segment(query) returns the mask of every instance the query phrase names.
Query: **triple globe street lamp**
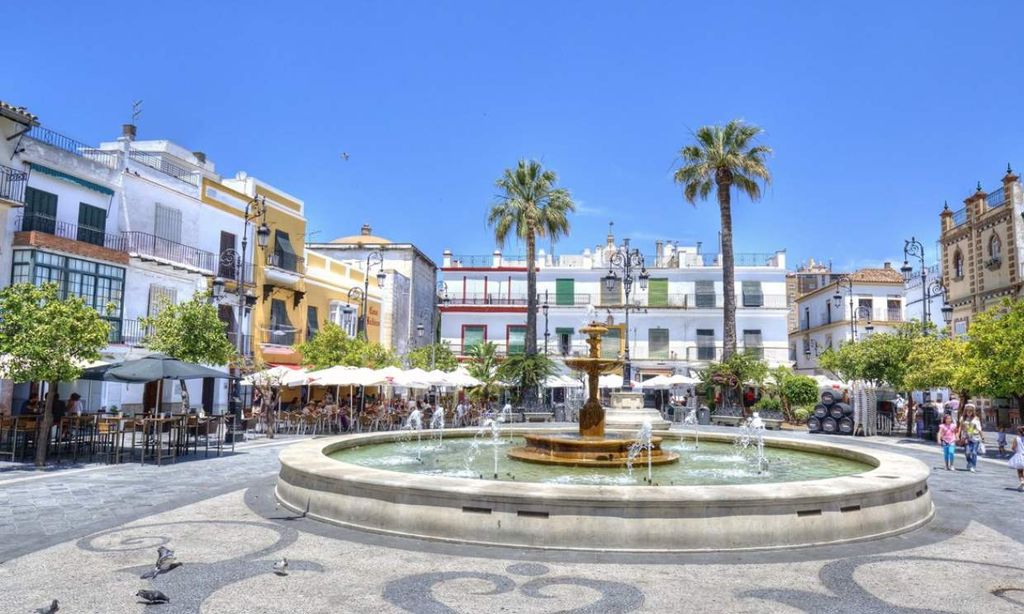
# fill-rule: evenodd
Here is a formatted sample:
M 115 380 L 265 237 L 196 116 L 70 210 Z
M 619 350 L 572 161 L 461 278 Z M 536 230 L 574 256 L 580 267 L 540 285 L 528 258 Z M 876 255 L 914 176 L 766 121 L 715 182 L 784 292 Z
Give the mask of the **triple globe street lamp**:
M 920 260 L 920 274 L 923 297 L 923 313 L 922 330 L 923 334 L 928 335 L 928 326 L 931 322 L 930 307 L 931 297 L 942 294 L 944 301 L 941 310 L 944 322 L 948 327 L 952 320 L 953 308 L 948 301 L 947 290 L 940 278 L 929 282 L 925 262 L 925 249 L 922 243 L 912 236 L 910 240 L 905 240 L 904 253 L 905 259 L 901 271 L 905 282 L 909 282 L 913 277 L 913 268 L 908 261 L 911 256 Z
M 629 344 L 629 312 L 632 307 L 630 297 L 634 281 L 638 281 L 641 290 L 646 290 L 650 276 L 645 267 L 644 257 L 637 248 L 630 250 L 630 241 L 627 237 L 623 242 L 623 246 L 609 255 L 609 273 L 603 277 L 604 287 L 609 292 L 614 291 L 617 284 L 621 281 L 625 295 L 624 308 L 625 314 L 623 384 L 623 390 L 632 391 L 631 380 L 631 368 Z M 621 276 L 616 273 L 616 269 L 621 271 Z

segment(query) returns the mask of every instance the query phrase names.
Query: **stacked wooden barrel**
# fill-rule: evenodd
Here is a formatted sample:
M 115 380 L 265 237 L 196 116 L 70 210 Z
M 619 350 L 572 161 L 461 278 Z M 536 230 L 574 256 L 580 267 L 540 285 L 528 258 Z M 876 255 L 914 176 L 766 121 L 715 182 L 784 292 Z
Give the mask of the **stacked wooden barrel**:
M 820 432 L 828 434 L 852 435 L 854 429 L 853 408 L 850 404 L 841 402 L 841 395 L 837 392 L 826 390 L 821 393 L 820 401 L 815 407 L 812 415 L 807 422 L 809 432 Z

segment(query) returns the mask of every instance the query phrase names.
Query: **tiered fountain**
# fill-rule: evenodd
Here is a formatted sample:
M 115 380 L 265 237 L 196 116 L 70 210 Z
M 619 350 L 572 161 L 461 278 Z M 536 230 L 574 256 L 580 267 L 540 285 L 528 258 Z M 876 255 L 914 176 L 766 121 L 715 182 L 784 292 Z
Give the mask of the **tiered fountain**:
M 589 356 L 566 358 L 565 363 L 570 367 L 587 373 L 589 384 L 589 396 L 580 413 L 578 434 L 567 433 L 551 434 L 523 434 L 527 445 L 509 450 L 508 456 L 517 460 L 536 463 L 588 467 L 624 467 L 631 461 L 638 464 L 661 465 L 678 462 L 679 454 L 661 450 L 662 437 L 652 437 L 650 445 L 644 445 L 642 451 L 630 459 L 630 448 L 637 449 L 635 435 L 605 433 L 606 411 L 598 399 L 599 387 L 599 376 L 616 368 L 622 364 L 618 359 L 601 358 L 601 337 L 609 329 L 597 322 L 592 322 L 579 330 L 588 336 Z

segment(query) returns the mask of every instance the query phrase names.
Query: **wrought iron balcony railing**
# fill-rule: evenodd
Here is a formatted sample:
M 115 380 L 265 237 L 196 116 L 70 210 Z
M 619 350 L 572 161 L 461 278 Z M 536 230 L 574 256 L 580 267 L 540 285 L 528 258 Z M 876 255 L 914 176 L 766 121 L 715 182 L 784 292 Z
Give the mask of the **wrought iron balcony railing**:
M 118 168 L 120 161 L 120 152 L 115 150 L 101 150 L 56 132 L 40 126 L 35 126 L 27 133 L 28 137 L 44 144 L 90 160 L 111 169 Z
M 57 220 L 53 217 L 35 213 L 28 212 L 16 218 L 16 227 L 23 232 L 34 231 L 79 241 L 118 251 L 125 251 L 125 241 L 122 236 L 108 233 L 100 229 L 77 225 Z
M 125 250 L 134 253 L 192 267 L 213 274 L 216 270 L 216 257 L 213 253 L 162 238 L 152 234 L 134 231 L 122 232 Z
M 197 187 L 201 184 L 201 174 L 197 171 L 175 164 L 167 159 L 167 156 L 160 153 L 131 150 L 129 154 L 130 159 L 140 163 L 148 167 Z
M 27 172 L 9 167 L 0 165 L 0 199 L 20 204 L 24 204 L 25 200 L 25 192 L 28 176 Z

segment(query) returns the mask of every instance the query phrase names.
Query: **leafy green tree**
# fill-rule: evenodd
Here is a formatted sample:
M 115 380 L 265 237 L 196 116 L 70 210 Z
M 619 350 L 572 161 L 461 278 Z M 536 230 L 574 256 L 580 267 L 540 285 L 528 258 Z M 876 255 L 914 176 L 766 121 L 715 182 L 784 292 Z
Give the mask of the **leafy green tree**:
M 1024 300 L 1008 300 L 977 315 L 971 323 L 968 333 L 969 338 L 965 354 L 967 368 L 964 377 L 976 386 L 976 392 L 987 396 L 1012 398 L 1016 400 L 1018 407 L 1024 407 Z
M 731 201 L 731 189 L 735 187 L 754 201 L 760 200 L 762 187 L 772 180 L 767 165 L 767 157 L 773 152 L 769 146 L 755 144 L 755 140 L 763 132 L 761 128 L 734 119 L 724 126 L 710 125 L 699 128 L 695 135 L 695 143 L 683 147 L 679 153 L 683 164 L 674 172 L 674 181 L 682 186 L 685 199 L 694 206 L 698 199 L 706 200 L 714 187 L 719 205 L 723 278 L 724 359 L 736 353 L 736 304 Z
M 450 372 L 458 369 L 458 361 L 448 342 L 442 342 L 415 348 L 407 353 L 407 359 L 411 368 L 420 368 L 426 370 L 438 369 L 445 372 Z
M 723 401 L 726 405 L 735 404 L 743 385 L 748 383 L 762 387 L 768 375 L 768 367 L 763 361 L 748 353 L 735 353 L 717 363 L 711 363 L 699 373 L 705 388 L 705 394 L 714 399 L 714 387 L 721 387 Z
M 548 377 L 555 374 L 558 369 L 557 364 L 544 354 L 517 354 L 508 357 L 498 368 L 498 377 L 502 380 L 516 386 L 521 400 L 526 400 L 528 395 L 539 390 Z
M 209 293 L 196 292 L 190 300 L 176 304 L 167 303 L 163 305 L 156 316 L 142 319 L 142 324 L 153 331 L 143 341 L 147 348 L 186 362 L 213 365 L 226 365 L 237 357 L 236 349 L 227 336 L 226 324 L 219 318 L 217 307 L 208 302 Z M 179 380 L 183 407 L 186 412 L 190 409 L 190 397 L 185 380 Z
M 896 390 L 907 390 L 908 361 L 915 339 L 921 336 L 920 324 L 908 321 L 892 332 L 876 333 L 868 336 L 856 342 L 843 343 L 838 349 L 827 349 L 819 358 L 819 365 L 846 381 L 861 380 L 870 382 L 877 386 L 888 386 Z
M 575 205 L 568 191 L 562 188 L 556 188 L 557 176 L 554 171 L 545 170 L 538 161 L 520 160 L 514 169 L 506 169 L 496 185 L 500 192 L 497 203 L 493 205 L 488 214 L 488 224 L 493 227 L 497 244 L 504 245 L 512 235 L 525 243 L 527 264 L 527 316 L 525 340 L 525 354 L 532 355 L 537 353 L 537 315 L 536 260 L 536 239 L 548 238 L 554 240 L 569 233 L 569 214 L 575 211 Z
M 795 373 L 788 366 L 780 366 L 770 370 L 770 377 L 773 382 L 770 390 L 778 396 L 784 416 L 788 421 L 796 421 L 795 408 L 817 402 L 819 395 L 818 384 L 813 378 Z
M 365 341 L 362 337 L 351 337 L 339 326 L 328 321 L 314 337 L 299 345 L 298 349 L 302 356 L 303 364 L 314 369 L 321 369 L 337 366 L 347 366 L 377 368 L 389 366 L 397 366 L 399 362 L 394 352 L 378 343 Z
M 977 360 L 968 360 L 968 343 L 965 339 L 930 336 L 921 336 L 914 339 L 908 359 L 906 385 L 913 390 L 947 387 L 957 392 L 964 401 L 968 399 L 971 391 L 976 391 L 982 386 L 981 381 L 983 377 L 978 371 Z
M 501 387 L 498 376 L 498 365 L 496 345 L 488 341 L 471 347 L 468 352 L 469 359 L 467 370 L 470 375 L 480 381 L 480 385 L 470 389 L 468 394 L 471 400 L 481 403 L 485 406 L 489 405 L 492 399 L 497 397 Z
M 0 290 L 0 377 L 20 382 L 45 381 L 49 383 L 34 463 L 38 466 L 45 466 L 50 430 L 53 424 L 53 404 L 59 382 L 76 380 L 81 374 L 83 364 L 100 359 L 100 351 L 108 342 L 111 326 L 79 297 L 60 298 L 58 286 L 52 283 L 38 287 L 31 284 L 16 284 Z

